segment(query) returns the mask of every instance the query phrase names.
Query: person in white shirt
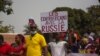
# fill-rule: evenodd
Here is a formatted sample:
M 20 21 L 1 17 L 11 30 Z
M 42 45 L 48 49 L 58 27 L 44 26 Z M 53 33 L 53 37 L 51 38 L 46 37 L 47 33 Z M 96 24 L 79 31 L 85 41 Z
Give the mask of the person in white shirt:
M 67 42 L 60 39 L 60 33 L 54 33 L 53 36 L 55 39 L 55 41 L 51 42 L 48 43 L 49 48 L 50 46 L 51 54 L 53 56 L 66 56 L 67 51 L 66 53 L 66 51 L 67 47 L 66 49 L 67 43 Z

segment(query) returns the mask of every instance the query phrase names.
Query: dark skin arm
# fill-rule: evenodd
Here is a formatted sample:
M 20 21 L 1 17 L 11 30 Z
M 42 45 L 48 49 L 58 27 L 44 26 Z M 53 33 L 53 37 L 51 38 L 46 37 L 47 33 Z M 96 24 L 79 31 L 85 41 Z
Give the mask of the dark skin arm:
M 45 46 L 44 48 L 43 46 L 44 56 L 47 56 L 48 52 L 47 46 Z
M 70 47 L 66 42 L 64 46 L 65 46 L 65 51 L 67 54 L 71 53 Z

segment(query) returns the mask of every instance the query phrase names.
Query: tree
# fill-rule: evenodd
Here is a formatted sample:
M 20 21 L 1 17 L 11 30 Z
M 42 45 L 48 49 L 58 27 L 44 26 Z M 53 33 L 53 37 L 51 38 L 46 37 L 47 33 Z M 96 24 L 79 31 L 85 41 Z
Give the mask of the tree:
M 3 12 L 8 14 L 6 15 L 12 14 L 13 11 L 11 7 L 12 5 L 12 0 L 0 0 L 0 13 L 2 11 Z
M 92 16 L 93 17 L 96 19 L 96 18 L 100 17 L 100 5 L 94 5 L 88 8 L 88 14 L 89 12 Z
M 24 31 L 26 36 L 27 35 L 30 33 L 30 27 L 27 25 L 23 26 L 25 27 Z
M 0 33 L 5 33 L 14 32 L 14 26 L 11 25 L 5 26 L 2 25 L 2 21 L 0 21 Z
M 93 30 L 97 32 L 98 31 L 100 31 L 100 5 L 94 5 L 88 8 L 88 13 L 91 14 L 92 20 L 91 18 L 92 22 L 91 21 L 92 30 Z
M 74 24 L 75 26 L 74 17 L 74 13 L 72 8 L 66 7 L 58 7 L 54 9 L 53 12 L 62 11 L 67 11 L 68 13 L 68 18 L 71 18 L 69 19 L 68 20 L 69 24 L 68 22 L 69 28 L 75 27 Z M 70 23 L 71 21 L 71 25 Z
M 74 9 L 67 7 L 58 7 L 53 10 L 54 12 L 61 11 L 67 11 L 68 13 L 68 27 L 69 29 L 73 28 L 79 31 L 79 33 L 84 34 L 82 33 L 88 32 L 88 33 L 92 31 L 96 33 L 98 31 L 100 31 L 100 22 L 99 24 L 100 20 L 100 5 L 92 5 L 94 6 L 90 6 L 88 9 L 88 12 L 83 11 L 85 10 L 79 9 Z M 83 29 L 84 29 L 84 30 L 83 31 Z
M 90 18 L 91 20 L 91 15 L 84 11 L 85 10 L 79 9 L 74 9 L 67 7 L 58 7 L 52 11 L 58 12 L 56 11 L 67 11 L 68 13 L 68 27 L 69 29 L 73 28 L 79 31 L 79 33 L 83 34 L 84 33 L 90 30 L 89 26 L 90 26 L 89 22 L 91 21 Z M 84 30 L 83 31 L 83 29 L 84 29 Z

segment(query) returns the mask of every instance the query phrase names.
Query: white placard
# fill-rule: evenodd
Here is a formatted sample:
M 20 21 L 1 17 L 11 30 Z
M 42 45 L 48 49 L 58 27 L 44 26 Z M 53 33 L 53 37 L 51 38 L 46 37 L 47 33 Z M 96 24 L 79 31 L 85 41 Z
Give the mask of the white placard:
M 59 32 L 66 32 L 68 28 L 68 13 L 65 11 L 61 11 L 63 12 L 49 12 L 41 13 L 41 29 L 42 33 L 46 33 Z

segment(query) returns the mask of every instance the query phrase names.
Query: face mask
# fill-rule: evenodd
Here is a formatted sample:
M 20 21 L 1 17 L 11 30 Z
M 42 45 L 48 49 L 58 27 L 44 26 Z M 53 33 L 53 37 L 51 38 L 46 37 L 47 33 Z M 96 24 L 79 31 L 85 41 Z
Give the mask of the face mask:
M 32 35 L 33 36 L 38 32 L 36 31 L 32 31 L 30 32 L 31 36 L 30 41 L 32 39 Z
M 34 34 L 36 33 L 36 31 L 32 31 L 29 33 Z
M 31 31 L 30 34 L 32 35 L 36 34 L 37 31 Z

